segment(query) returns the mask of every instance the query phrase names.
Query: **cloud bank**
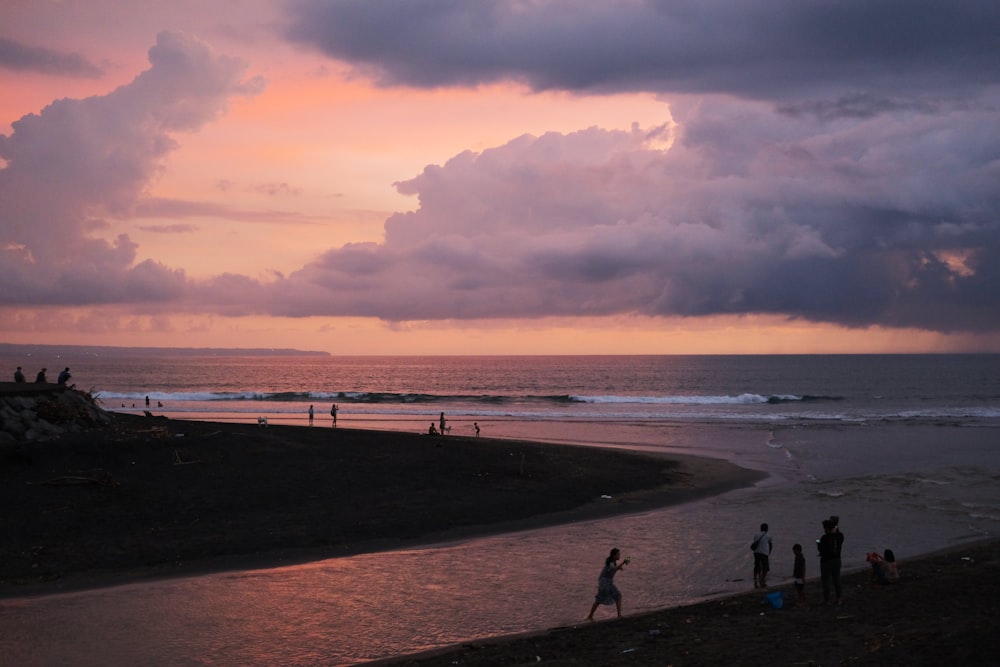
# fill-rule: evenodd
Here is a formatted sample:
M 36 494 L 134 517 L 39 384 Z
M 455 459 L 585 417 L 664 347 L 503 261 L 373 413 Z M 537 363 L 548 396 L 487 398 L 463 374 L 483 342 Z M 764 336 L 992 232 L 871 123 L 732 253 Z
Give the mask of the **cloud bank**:
M 1000 117 L 973 111 L 914 119 L 903 128 L 891 117 L 831 128 L 807 119 L 790 120 L 761 105 L 733 107 L 705 101 L 681 120 L 684 136 L 668 151 L 657 150 L 668 127 L 622 132 L 594 128 L 567 135 L 523 136 L 493 150 L 459 155 L 396 187 L 419 198 L 420 209 L 388 219 L 384 243 L 335 248 L 284 282 L 279 300 L 286 315 L 351 313 L 399 320 L 617 314 L 684 315 L 766 313 L 851 326 L 912 326 L 942 331 L 987 330 L 1000 326 L 995 290 L 1000 281 L 999 163 L 981 158 L 1000 153 Z M 728 130 L 738 123 L 742 139 L 734 141 Z
M 52 75 L 72 77 L 99 78 L 103 72 L 101 68 L 95 65 L 79 54 L 63 52 L 46 48 L 27 45 L 7 37 L 0 37 L 0 67 L 20 71 L 35 72 Z
M 1000 5 L 972 0 L 915 3 L 907 0 L 825 0 L 805 2 L 790 0 L 635 0 L 607 3 L 566 0 L 462 0 L 292 0 L 287 36 L 377 77 L 383 84 L 420 87 L 471 86 L 514 80 L 536 89 L 601 92 L 652 91 L 671 93 L 724 93 L 752 99 L 786 99 L 819 92 L 839 97 L 873 89 L 887 96 L 927 89 L 961 91 L 997 81 L 997 27 L 1000 23 Z
M 6 212 L 0 231 L 0 278 L 5 286 L 1 302 L 10 305 L 84 305 L 98 303 L 148 303 L 179 299 L 187 288 L 183 269 L 172 269 L 150 259 L 135 265 L 136 245 L 124 234 L 110 241 L 99 238 L 98 232 L 105 226 L 106 216 L 129 215 L 175 144 L 172 134 L 196 129 L 221 114 L 230 95 L 252 94 L 259 82 L 243 82 L 244 64 L 215 54 L 207 45 L 185 34 L 162 32 L 149 52 L 151 67 L 132 82 L 106 95 L 79 100 L 63 99 L 14 122 L 11 136 L 0 136 L 0 157 L 7 163 L 0 172 L 0 208 Z
M 394 87 L 476 86 L 503 81 L 518 81 L 533 89 L 596 93 L 655 91 L 671 102 L 680 134 L 671 151 L 650 148 L 666 128 L 613 132 L 595 128 L 564 136 L 522 137 L 496 149 L 460 155 L 397 186 L 420 199 L 418 211 L 389 219 L 384 244 L 334 249 L 291 279 L 324 292 L 331 309 L 395 319 L 619 314 L 688 315 L 768 313 L 851 326 L 916 326 L 938 331 L 991 330 L 1000 324 L 995 298 L 1000 225 L 1000 127 L 996 35 L 1000 6 L 971 1 L 916 4 L 891 0 L 812 2 L 633 1 L 613 4 L 568 2 L 295 0 L 287 35 Z M 317 307 L 297 302 L 291 288 L 282 300 L 290 312 L 302 314 Z
M 631 315 L 674 316 L 769 314 L 849 326 L 914 327 L 944 332 L 1000 330 L 996 293 L 1000 281 L 1000 88 L 993 31 L 1000 10 L 989 3 L 815 2 L 625 2 L 606 8 L 601 3 L 296 0 L 290 4 L 287 39 L 311 46 L 391 86 L 472 86 L 504 81 L 576 93 L 655 92 L 671 107 L 661 126 L 524 135 L 487 150 L 463 152 L 394 185 L 417 205 L 386 220 L 383 241 L 330 247 L 301 269 L 269 281 L 227 274 L 199 283 L 154 260 L 135 264 L 136 246 L 127 236 L 101 241 L 102 216 L 173 208 L 179 218 L 196 203 L 143 200 L 142 192 L 174 145 L 174 134 L 196 129 L 221 114 L 229 97 L 252 93 L 241 66 L 190 37 L 164 32 L 150 52 L 151 68 L 130 84 L 103 97 L 61 101 L 16 122 L 11 137 L 0 137 L 0 202 L 6 212 L 0 268 L 4 304 L 120 303 L 237 315 L 362 316 L 390 321 Z

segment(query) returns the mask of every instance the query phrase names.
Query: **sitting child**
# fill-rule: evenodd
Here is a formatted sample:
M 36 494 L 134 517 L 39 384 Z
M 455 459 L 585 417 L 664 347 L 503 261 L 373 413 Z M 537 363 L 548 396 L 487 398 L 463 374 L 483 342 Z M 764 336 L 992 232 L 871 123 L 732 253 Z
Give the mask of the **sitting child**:
M 873 552 L 867 554 L 866 560 L 871 564 L 873 580 L 883 584 L 891 584 L 899 581 L 899 575 L 894 554 L 891 549 L 886 549 L 883 555 Z

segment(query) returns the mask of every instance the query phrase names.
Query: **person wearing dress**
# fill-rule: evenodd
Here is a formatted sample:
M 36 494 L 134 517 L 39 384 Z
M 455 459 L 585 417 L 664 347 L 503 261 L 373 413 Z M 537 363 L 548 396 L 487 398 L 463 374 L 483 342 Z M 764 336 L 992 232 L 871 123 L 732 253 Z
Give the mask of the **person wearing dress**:
M 617 572 L 623 569 L 630 559 L 626 558 L 621 564 L 617 563 L 621 553 L 618 548 L 613 548 L 606 560 L 598 579 L 598 588 L 595 600 L 587 617 L 587 621 L 594 621 L 593 615 L 600 605 L 616 604 L 617 617 L 622 618 L 622 594 L 614 583 L 614 577 Z

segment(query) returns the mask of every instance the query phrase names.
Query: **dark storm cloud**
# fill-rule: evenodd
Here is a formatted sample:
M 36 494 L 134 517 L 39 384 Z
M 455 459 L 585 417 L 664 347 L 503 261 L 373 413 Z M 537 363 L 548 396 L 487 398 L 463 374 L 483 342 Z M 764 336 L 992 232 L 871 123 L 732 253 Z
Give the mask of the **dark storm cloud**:
M 672 149 L 657 151 L 660 137 L 593 129 L 566 135 L 525 136 L 481 153 L 463 153 L 396 187 L 419 198 L 419 209 L 388 219 L 384 245 L 333 249 L 279 286 L 285 313 L 306 314 L 316 307 L 296 298 L 296 284 L 327 289 L 325 307 L 393 319 L 638 314 L 686 316 L 763 313 L 852 326 L 919 327 L 939 331 L 986 331 L 1000 328 L 996 294 L 1000 279 L 1000 4 L 968 0 L 925 2 L 890 0 L 631 1 L 614 3 L 472 0 L 292 0 L 287 35 L 388 85 L 431 87 L 520 82 L 534 89 L 594 93 L 653 92 L 669 103 L 678 127 Z
M 765 104 L 732 105 L 728 100 L 703 100 L 683 117 L 684 138 L 667 151 L 657 150 L 664 130 L 609 131 L 595 128 L 566 135 L 525 136 L 481 153 L 463 153 L 397 186 L 400 191 L 419 196 L 420 208 L 389 218 L 383 243 L 336 248 L 272 287 L 269 311 L 287 315 L 346 314 L 373 316 L 388 320 L 510 318 L 619 315 L 684 316 L 767 314 L 851 326 L 915 327 L 938 331 L 989 331 L 1000 327 L 996 296 L 1000 272 L 1000 116 L 980 111 L 954 111 L 946 116 L 925 116 L 904 126 L 884 116 L 832 127 L 778 115 Z M 736 142 L 728 131 L 738 123 L 745 136 Z
M 510 80 L 520 81 L 537 90 L 721 93 L 760 99 L 835 97 L 876 91 L 880 94 L 920 94 L 927 89 L 959 91 L 998 81 L 1000 42 L 1000 4 L 975 0 L 924 1 L 900 0 L 757 0 L 745 3 L 728 0 L 659 0 L 585 3 L 569 0 L 526 2 L 519 0 L 291 0 L 288 37 L 373 74 L 385 84 L 422 87 L 472 86 Z
M 91 78 L 99 78 L 103 73 L 102 69 L 95 65 L 79 54 L 62 52 L 45 48 L 27 45 L 12 39 L 0 36 L 0 67 L 15 70 L 61 76 Z

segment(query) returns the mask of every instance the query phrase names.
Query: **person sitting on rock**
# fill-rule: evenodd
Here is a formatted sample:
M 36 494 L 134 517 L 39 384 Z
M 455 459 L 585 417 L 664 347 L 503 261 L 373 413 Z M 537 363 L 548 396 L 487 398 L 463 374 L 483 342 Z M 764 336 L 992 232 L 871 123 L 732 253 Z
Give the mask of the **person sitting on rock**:
M 38 383 L 47 383 L 46 373 L 47 369 L 43 367 L 37 374 L 35 382 Z
M 26 379 L 21 366 L 18 366 L 14 374 L 14 381 L 17 383 L 25 383 Z
M 57 381 L 60 386 L 65 386 L 69 379 L 71 378 L 70 370 L 67 366 L 59 375 Z

